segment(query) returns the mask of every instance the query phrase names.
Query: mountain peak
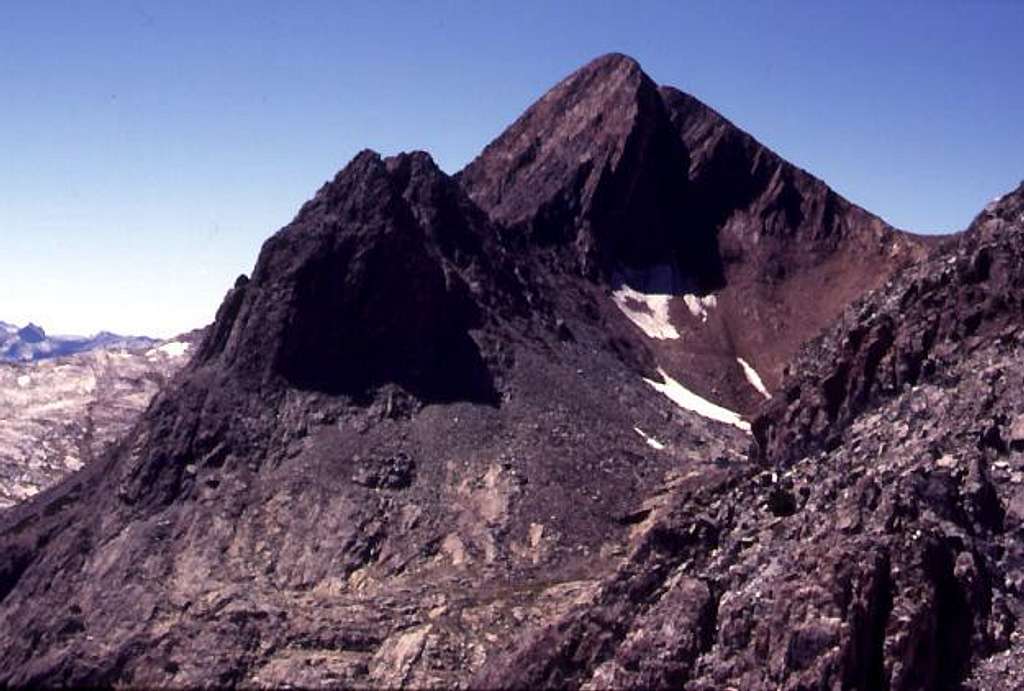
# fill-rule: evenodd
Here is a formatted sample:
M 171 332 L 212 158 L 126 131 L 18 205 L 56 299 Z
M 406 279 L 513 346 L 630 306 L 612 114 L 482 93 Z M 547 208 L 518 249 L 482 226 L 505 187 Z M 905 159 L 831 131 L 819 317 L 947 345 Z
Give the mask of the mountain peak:
M 639 62 L 630 56 L 617 52 L 610 52 L 597 57 L 592 60 L 572 73 L 565 81 L 592 76 L 600 76 L 606 78 L 612 74 L 645 79 L 649 79 L 643 70 Z
M 627 56 L 610 53 L 561 80 L 453 180 L 423 151 L 388 157 L 364 149 L 264 244 L 252 277 L 236 280 L 193 360 L 156 398 L 123 440 L 67 481 L 0 517 L 0 686 L 343 685 L 357 687 L 827 687 L 934 687 L 968 664 L 961 651 L 987 655 L 994 647 L 974 634 L 1009 639 L 1019 606 L 1020 555 L 1012 551 L 1023 511 L 1009 452 L 1024 448 L 1020 367 L 996 373 L 989 361 L 1020 362 L 1024 241 L 1011 228 L 998 248 L 970 242 L 903 272 L 921 247 L 778 156 L 692 97 L 656 86 Z M 884 286 L 854 311 L 854 327 L 828 333 L 777 385 L 795 350 L 859 296 Z M 1004 196 L 987 213 L 993 224 L 1020 213 L 1020 199 Z M 37 385 L 18 366 L 5 379 L 18 398 Z M 759 457 L 739 413 L 765 412 L 752 427 Z M 987 478 L 1003 476 L 1004 513 Z M 971 366 L 950 375 L 956 352 Z M 869 405 L 900 404 L 876 416 Z M 978 380 L 955 391 L 963 374 Z
M 462 192 L 423 151 L 386 158 L 368 150 L 361 152 L 299 212 L 294 221 L 265 242 L 252 278 L 230 291 L 201 350 L 200 361 L 209 361 L 223 352 L 228 366 L 241 375 L 255 375 L 257 383 L 281 378 L 296 387 L 357 394 L 383 381 L 401 384 L 427 397 L 478 396 L 487 389 L 478 358 L 465 333 L 476 318 L 460 268 L 470 271 L 481 237 L 494 232 L 474 227 L 484 216 L 468 217 L 458 211 L 466 203 Z
M 611 274 L 618 265 L 644 265 L 671 253 L 678 237 L 678 215 L 687 167 L 686 152 L 674 132 L 655 85 L 634 60 L 618 53 L 602 56 L 563 79 L 534 104 L 458 175 L 469 196 L 502 225 L 520 229 L 533 243 L 569 248 L 580 269 L 587 275 Z
M 38 343 L 44 341 L 46 338 L 46 334 L 43 328 L 33 323 L 29 323 L 18 331 L 19 338 L 25 342 L 30 343 Z

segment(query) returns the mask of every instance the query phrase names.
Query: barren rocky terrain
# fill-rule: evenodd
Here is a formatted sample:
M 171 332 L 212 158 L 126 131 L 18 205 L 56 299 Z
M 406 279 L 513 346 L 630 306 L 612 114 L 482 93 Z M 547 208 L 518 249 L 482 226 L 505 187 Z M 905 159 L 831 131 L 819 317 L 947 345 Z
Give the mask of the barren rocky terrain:
M 61 358 L 22 363 L 0 363 L 0 509 L 33 495 L 101 455 L 112 443 L 125 434 L 155 394 L 186 362 L 190 343 L 186 341 L 173 341 L 135 349 L 101 348 Z
M 693 689 L 741 688 L 988 689 L 1019 688 L 1024 684 L 1021 536 L 1024 529 L 1024 402 L 1021 397 L 1024 218 L 1024 185 L 983 212 L 967 233 L 849 309 L 841 320 L 801 352 L 778 394 L 754 422 L 755 447 L 747 462 L 693 473 L 689 486 L 672 494 L 673 502 L 649 518 L 649 531 L 590 601 L 543 625 L 481 673 L 473 684 L 488 687 L 582 686 L 593 688 L 644 688 L 683 685 Z
M 239 277 L 186 364 L 119 440 L 60 483 L 0 513 L 0 683 L 20 686 L 97 685 L 156 686 L 237 685 L 445 688 L 933 689 L 1021 687 L 1022 489 L 1021 308 L 1024 303 L 1024 186 L 986 208 L 968 231 L 938 244 L 895 229 L 772 153 L 691 96 L 654 84 L 629 57 L 609 54 L 585 66 L 550 90 L 460 174 L 448 177 L 423 151 L 388 157 L 362 151 L 265 243 L 252 275 Z

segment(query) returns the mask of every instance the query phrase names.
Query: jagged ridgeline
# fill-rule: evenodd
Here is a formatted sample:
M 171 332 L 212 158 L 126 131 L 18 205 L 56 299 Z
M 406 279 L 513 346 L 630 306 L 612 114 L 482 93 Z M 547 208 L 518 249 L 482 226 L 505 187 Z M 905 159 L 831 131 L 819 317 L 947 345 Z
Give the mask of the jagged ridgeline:
M 1012 353 L 1008 319 L 982 316 L 955 360 L 965 378 L 922 364 L 911 379 L 879 374 L 874 337 L 857 338 L 847 306 L 885 305 L 941 265 L 965 272 L 946 291 L 991 291 L 986 314 L 1012 309 L 1019 286 L 995 246 L 1016 247 L 1019 221 L 996 208 L 963 243 L 931 253 L 923 239 L 894 229 L 771 152 L 695 98 L 653 83 L 631 58 L 609 54 L 558 83 L 455 177 L 442 173 L 426 153 L 357 156 L 264 245 L 251 278 L 239 277 L 193 356 L 118 445 L 49 491 L 0 515 L 0 682 L 12 685 L 264 685 L 398 687 L 930 688 L 988 674 L 999 651 L 1014 651 L 1015 593 L 1014 439 L 1008 427 L 1014 372 L 991 394 L 1006 413 L 975 438 L 974 417 L 915 435 L 902 425 L 923 389 L 933 411 L 965 405 L 976 358 Z M 926 322 L 938 304 L 921 283 L 909 305 Z M 964 249 L 985 235 L 991 262 Z M 849 363 L 831 344 L 854 340 Z M 933 343 L 947 342 L 955 330 L 938 328 Z

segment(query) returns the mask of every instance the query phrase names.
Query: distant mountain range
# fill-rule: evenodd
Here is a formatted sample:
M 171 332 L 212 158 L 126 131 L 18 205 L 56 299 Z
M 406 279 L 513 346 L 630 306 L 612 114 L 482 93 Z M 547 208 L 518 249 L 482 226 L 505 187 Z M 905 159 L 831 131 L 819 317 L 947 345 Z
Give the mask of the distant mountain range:
M 64 357 L 42 359 L 30 362 L 0 362 L 0 508 L 6 507 L 35 494 L 102 455 L 111 444 L 128 430 L 159 389 L 185 365 L 201 332 L 195 331 L 152 347 L 136 348 L 96 348 Z
M 13 362 L 26 362 L 70 355 L 102 348 L 114 348 L 135 349 L 152 347 L 161 341 L 147 337 L 125 336 L 103 331 L 89 337 L 60 335 L 56 336 L 49 336 L 41 326 L 31 323 L 23 327 L 0 321 L 0 361 Z

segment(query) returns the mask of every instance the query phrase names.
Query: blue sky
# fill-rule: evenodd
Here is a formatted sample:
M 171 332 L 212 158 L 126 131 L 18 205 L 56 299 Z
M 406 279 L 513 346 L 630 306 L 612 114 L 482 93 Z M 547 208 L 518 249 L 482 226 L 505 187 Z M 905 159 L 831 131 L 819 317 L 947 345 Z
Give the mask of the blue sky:
M 237 273 L 250 271 L 262 240 L 290 220 L 301 203 L 364 146 L 387 153 L 426 148 L 449 173 L 458 170 L 549 86 L 596 55 L 613 50 L 634 55 L 654 79 L 695 94 L 790 160 L 824 178 L 843 194 L 902 228 L 930 232 L 962 229 L 984 204 L 1024 179 L 1024 39 L 1024 2 L 982 2 L 587 2 L 134 2 L 94 1 L 0 3 L 0 319 L 21 323 L 33 319 L 55 332 L 117 331 L 166 335 L 206 324 Z

